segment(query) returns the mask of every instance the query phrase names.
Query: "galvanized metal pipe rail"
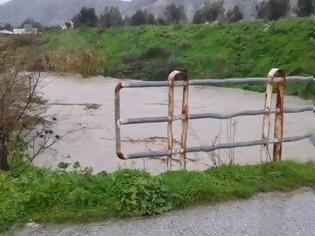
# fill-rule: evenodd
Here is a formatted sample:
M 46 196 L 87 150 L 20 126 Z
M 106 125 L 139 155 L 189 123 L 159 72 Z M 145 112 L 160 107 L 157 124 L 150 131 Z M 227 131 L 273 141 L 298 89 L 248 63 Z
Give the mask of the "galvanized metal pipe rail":
M 228 143 L 216 144 L 208 146 L 191 147 L 187 148 L 186 153 L 199 152 L 211 152 L 220 149 L 240 148 L 247 147 L 256 146 L 260 146 L 264 144 L 264 140 L 257 140 L 253 141 L 240 142 L 232 143 Z M 162 150 L 162 151 L 140 152 L 126 155 L 127 160 L 128 159 L 134 159 L 145 158 L 160 157 L 167 156 L 169 152 L 167 151 L 169 150 Z M 309 134 L 285 138 L 281 142 L 286 143 L 301 141 L 313 137 L 313 134 L 309 133 Z M 276 139 L 269 140 L 269 144 L 276 144 L 280 142 L 280 141 Z M 184 151 L 180 150 L 174 150 L 172 154 L 174 155 L 176 154 L 180 154 Z
M 189 86 L 213 86 L 233 84 L 263 84 L 267 82 L 267 78 L 258 77 L 254 77 L 256 78 L 238 78 L 218 79 L 196 80 L 190 80 L 189 82 Z M 121 88 L 138 88 L 161 87 L 168 87 L 169 85 L 168 81 L 130 81 L 126 82 L 123 82 L 121 86 L 123 87 Z M 286 78 L 287 82 L 301 82 L 305 83 L 310 82 L 315 82 L 315 78 L 314 77 L 292 76 L 291 76 Z M 184 85 L 184 81 L 177 81 L 179 82 L 175 82 L 175 87 L 179 87 Z M 277 83 L 279 79 L 275 78 L 274 82 Z
M 286 82 L 315 82 L 315 77 L 310 77 L 296 76 L 286 77 L 284 70 L 272 69 L 267 78 L 234 78 L 224 79 L 194 80 L 188 80 L 187 75 L 178 71 L 171 73 L 168 81 L 134 81 L 122 82 L 117 85 L 115 91 L 115 114 L 116 136 L 116 151 L 119 158 L 124 160 L 129 159 L 148 158 L 153 157 L 164 156 L 168 156 L 168 167 L 174 154 L 181 154 L 181 166 L 186 168 L 186 153 L 195 152 L 209 152 L 220 149 L 236 148 L 254 146 L 261 146 L 265 147 L 269 153 L 269 144 L 274 144 L 274 160 L 281 160 L 282 147 L 282 143 L 299 141 L 309 138 L 315 146 L 315 136 L 311 134 L 286 138 L 283 138 L 283 113 L 315 112 L 314 106 L 308 106 L 284 109 L 283 105 L 285 85 Z M 188 114 L 188 90 L 189 86 L 209 86 L 232 85 L 235 84 L 267 84 L 265 109 L 243 111 L 229 114 L 213 113 Z M 227 119 L 244 116 L 256 116 L 264 114 L 263 135 L 261 140 L 245 142 L 218 144 L 210 146 L 190 147 L 186 147 L 188 120 L 201 119 Z M 152 87 L 169 87 L 169 116 L 120 119 L 120 91 L 125 88 L 129 89 L 138 88 L 149 88 Z M 120 130 L 122 125 L 149 123 L 161 123 L 168 122 L 168 150 L 135 153 L 131 154 L 124 154 L 121 150 L 121 135 Z M 172 122 L 180 119 L 183 123 L 181 146 L 181 150 L 173 150 L 173 139 Z M 182 115 L 174 115 L 174 87 L 184 86 L 182 110 Z M 276 113 L 276 127 L 273 140 L 269 138 L 270 128 L 270 114 Z M 271 101 L 273 84 L 277 84 L 277 105 L 276 109 L 271 109 Z M 183 81 L 177 81 L 176 77 L 183 79 Z
M 237 117 L 248 116 L 253 116 L 262 115 L 266 113 L 266 111 L 262 109 L 260 110 L 250 110 L 239 112 L 226 114 L 218 113 L 208 113 L 194 114 L 190 114 L 189 117 L 190 120 L 201 119 L 216 119 L 220 120 L 229 119 Z M 120 125 L 140 124 L 153 123 L 161 123 L 168 122 L 168 117 L 164 116 L 162 117 L 153 117 L 135 118 L 131 118 L 118 121 Z M 311 112 L 315 113 L 315 106 L 306 106 L 302 107 L 288 108 L 284 109 L 284 113 L 289 114 L 299 113 L 306 112 Z M 182 115 L 176 115 L 178 116 L 174 116 L 174 121 L 183 119 Z M 271 112 L 271 113 L 275 114 L 275 110 L 274 108 Z

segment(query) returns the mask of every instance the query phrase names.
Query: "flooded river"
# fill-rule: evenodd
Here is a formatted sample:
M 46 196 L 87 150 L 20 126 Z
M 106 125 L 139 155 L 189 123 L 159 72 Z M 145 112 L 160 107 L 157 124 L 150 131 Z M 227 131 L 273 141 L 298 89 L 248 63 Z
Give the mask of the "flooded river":
M 165 158 L 160 158 L 122 161 L 117 158 L 115 152 L 114 99 L 114 89 L 119 80 L 115 79 L 102 77 L 82 78 L 75 76 L 66 76 L 46 75 L 42 85 L 43 96 L 51 103 L 47 114 L 58 119 L 53 128 L 55 132 L 62 136 L 61 140 L 50 149 L 43 153 L 36 159 L 35 164 L 47 168 L 55 168 L 59 162 L 65 162 L 72 163 L 79 162 L 82 167 L 92 167 L 95 172 L 105 171 L 111 172 L 121 168 L 135 168 L 148 171 L 154 174 L 159 174 L 166 170 Z M 241 117 L 230 120 L 221 121 L 208 119 L 190 121 L 188 136 L 188 146 L 210 145 L 214 143 L 236 142 L 261 139 L 262 120 L 261 116 Z M 213 112 L 222 112 L 226 113 L 252 109 L 263 109 L 264 103 L 264 94 L 246 91 L 238 89 L 210 87 L 191 87 L 189 104 L 190 113 Z M 122 98 L 121 113 L 122 118 L 161 116 L 167 116 L 167 88 L 147 88 L 139 89 L 122 90 Z M 127 153 L 152 150 L 167 149 L 167 124 L 163 123 L 122 126 L 122 140 L 123 152 Z M 203 170 L 212 166 L 215 158 L 217 163 L 227 163 L 232 160 L 237 164 L 249 164 L 260 163 L 260 147 L 251 147 L 232 150 L 223 150 L 213 153 L 198 153 L 188 154 L 188 161 L 187 165 L 189 170 Z M 285 136 L 292 136 L 304 134 L 314 125 L 314 117 L 312 113 L 307 113 L 285 115 Z M 307 139 L 303 141 L 284 145 L 283 156 L 285 160 L 293 160 L 301 162 L 315 159 L 315 149 Z M 285 102 L 285 107 L 291 107 L 308 105 L 312 103 L 296 97 L 287 96 Z M 178 88 L 176 92 L 176 102 L 175 113 L 180 115 L 182 91 Z M 176 122 L 175 129 L 175 139 L 180 141 L 180 122 Z M 172 166 L 174 170 L 179 169 L 179 163 L 175 161 Z

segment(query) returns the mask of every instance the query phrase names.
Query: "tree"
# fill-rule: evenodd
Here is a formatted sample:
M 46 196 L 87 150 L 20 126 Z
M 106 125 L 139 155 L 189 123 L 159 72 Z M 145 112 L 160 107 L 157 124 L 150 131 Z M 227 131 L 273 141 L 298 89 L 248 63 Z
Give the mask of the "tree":
M 257 18 L 261 18 L 269 20 L 277 20 L 281 18 L 282 17 L 286 17 L 290 9 L 290 4 L 289 0 L 268 0 L 268 1 L 260 3 L 257 7 L 256 5 L 257 11 Z
M 124 23 L 124 21 L 122 17 L 121 13 L 118 8 L 114 7 L 106 7 L 101 15 L 100 14 L 99 21 L 99 25 L 104 28 L 108 28 L 123 25 Z
M 95 8 L 88 8 L 82 7 L 79 13 L 73 17 L 72 22 L 74 23 L 74 27 L 81 27 L 85 26 L 92 27 L 96 27 L 98 22 L 98 17 L 97 17 L 95 12 Z
M 146 18 L 144 12 L 145 11 L 139 10 L 137 10 L 135 14 L 131 17 L 130 21 L 131 25 L 142 25 L 146 24 Z
M 7 49 L 3 51 L 1 48 L 0 67 L 0 170 L 9 170 L 9 163 L 8 159 L 9 151 L 9 144 L 14 140 L 23 140 L 27 148 L 30 143 L 34 152 L 29 157 L 31 161 L 43 150 L 53 145 L 60 136 L 54 136 L 52 131 L 47 128 L 47 121 L 42 117 L 47 108 L 46 103 L 39 94 L 38 88 L 41 77 L 39 73 L 27 73 L 23 72 L 25 67 L 25 58 L 20 54 L 17 56 L 14 50 Z M 38 138 L 42 141 L 37 142 Z
M 154 17 L 153 13 L 146 11 L 147 24 L 148 24 L 152 25 L 156 23 L 155 19 L 155 15 Z
M 133 25 L 140 25 L 151 24 L 155 24 L 155 16 L 150 12 L 146 10 L 137 10 L 135 14 L 130 18 L 130 24 Z
M 159 17 L 158 19 L 157 17 L 156 24 L 162 25 L 166 25 L 165 19 L 161 17 Z
M 304 17 L 309 16 L 314 14 L 314 9 L 313 0 L 298 0 L 297 5 L 297 7 L 295 11 L 298 17 Z
M 178 6 L 178 8 L 175 4 L 171 4 L 167 6 L 166 6 L 164 14 L 167 22 L 170 24 L 178 24 L 186 21 L 187 20 L 185 12 L 184 6 Z
M 228 11 L 226 15 L 227 21 L 231 22 L 235 22 L 243 19 L 243 14 L 242 14 L 237 6 L 234 6 L 236 7 L 232 10 Z
M 205 2 L 205 3 L 204 7 L 198 10 L 195 14 L 193 19 L 193 23 L 200 24 L 200 23 L 211 22 L 217 20 L 219 16 L 223 16 L 224 14 L 223 1 L 216 1 L 212 3 L 210 2 Z
M 204 23 L 208 21 L 207 14 L 206 16 L 204 8 L 197 10 L 195 14 L 194 13 L 193 22 L 195 24 L 200 24 Z
M 31 18 L 28 18 L 24 20 L 20 26 L 22 28 L 24 28 L 25 25 L 28 24 L 32 25 L 32 27 L 38 29 L 38 31 L 42 31 L 43 28 L 40 22 L 38 22 Z
M 13 27 L 8 23 L 6 24 L 1 28 L 5 30 L 12 31 L 13 29 Z
M 66 29 L 70 29 L 73 28 L 73 24 L 70 20 L 70 22 L 65 22 L 65 25 Z

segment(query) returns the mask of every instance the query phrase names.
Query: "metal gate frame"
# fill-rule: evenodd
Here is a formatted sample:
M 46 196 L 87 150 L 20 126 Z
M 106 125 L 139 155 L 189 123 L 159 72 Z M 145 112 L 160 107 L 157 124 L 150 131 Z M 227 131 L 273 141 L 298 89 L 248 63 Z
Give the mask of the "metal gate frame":
M 167 81 L 158 81 L 150 82 L 142 81 L 122 82 L 118 83 L 115 89 L 115 121 L 116 143 L 116 152 L 119 159 L 126 160 L 144 158 L 149 158 L 167 156 L 167 167 L 171 170 L 173 155 L 180 154 L 180 167 L 185 170 L 187 161 L 186 154 L 194 152 L 209 152 L 221 149 L 238 148 L 243 147 L 258 146 L 262 146 L 262 152 L 265 156 L 265 161 L 271 160 L 278 161 L 282 159 L 282 143 L 294 142 L 306 139 L 310 139 L 314 144 L 315 136 L 311 132 L 303 135 L 291 137 L 283 138 L 283 132 L 284 128 L 283 119 L 285 113 L 315 112 L 314 106 L 309 106 L 290 108 L 284 109 L 284 99 L 285 87 L 287 82 L 315 82 L 314 77 L 308 77 L 296 76 L 286 77 L 284 69 L 272 69 L 269 73 L 267 79 L 263 78 L 234 78 L 217 80 L 213 79 L 205 80 L 189 80 L 187 74 L 180 71 L 173 71 L 169 76 Z M 250 110 L 227 114 L 215 113 L 209 113 L 189 114 L 189 109 L 188 102 L 190 86 L 210 86 L 227 85 L 229 84 L 266 84 L 265 108 L 261 110 Z M 228 143 L 194 147 L 187 147 L 187 136 L 189 120 L 200 119 L 227 119 L 244 116 L 257 116 L 263 114 L 263 120 L 262 139 L 245 142 Z M 168 87 L 168 117 L 144 117 L 125 119 L 121 119 L 120 114 L 120 106 L 121 98 L 120 93 L 122 89 L 143 88 L 151 88 L 154 87 Z M 144 124 L 146 123 L 167 123 L 168 149 L 155 151 L 126 154 L 122 152 L 121 139 L 121 127 L 130 124 Z M 174 115 L 174 87 L 183 87 L 182 115 Z M 174 149 L 173 127 L 173 122 L 181 119 L 182 123 L 181 147 L 178 151 Z M 275 114 L 275 121 L 274 138 L 270 140 L 271 114 Z M 272 104 L 273 88 L 276 84 L 277 99 L 276 108 L 272 110 Z M 270 143 L 274 145 L 273 158 L 270 157 L 269 148 Z

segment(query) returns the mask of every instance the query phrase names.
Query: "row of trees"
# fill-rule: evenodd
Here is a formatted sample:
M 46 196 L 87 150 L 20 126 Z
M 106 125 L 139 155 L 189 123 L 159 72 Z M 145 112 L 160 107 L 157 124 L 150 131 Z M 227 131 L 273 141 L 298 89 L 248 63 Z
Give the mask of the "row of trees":
M 155 17 L 152 13 L 147 10 L 138 10 L 130 17 L 122 15 L 118 8 L 114 7 L 106 7 L 98 17 L 94 8 L 87 8 L 83 7 L 78 14 L 73 17 L 72 21 L 75 27 L 80 27 L 84 26 L 108 28 L 125 25 L 130 25 L 161 24 L 159 25 L 186 23 L 187 19 L 185 12 L 184 6 L 178 6 L 174 4 L 170 4 L 165 8 L 163 17 Z M 206 1 L 203 7 L 196 12 L 193 18 L 193 23 L 198 24 L 209 22 L 218 21 L 235 22 L 243 19 L 243 14 L 237 6 L 233 9 L 226 12 L 223 0 L 217 0 L 219 1 L 212 2 Z M 277 20 L 287 16 L 290 12 L 291 8 L 289 0 L 266 0 L 260 2 L 256 7 L 258 19 Z M 302 17 L 309 16 L 314 14 L 314 0 L 297 0 L 297 5 L 293 11 L 297 16 Z M 26 24 L 31 24 L 40 31 L 50 30 L 50 27 L 42 27 L 42 25 L 32 19 L 27 19 L 19 26 L 22 27 Z M 12 30 L 13 27 L 9 24 L 4 24 L 6 25 L 0 26 L 0 30 Z M 66 21 L 66 27 L 73 27 L 70 23 Z
M 13 26 L 12 28 L 11 24 L 8 23 L 2 26 L 0 24 L 0 30 L 7 30 L 12 31 L 13 30 Z
M 202 8 L 196 12 L 193 19 L 193 23 L 199 24 L 200 23 L 210 22 L 218 20 L 219 21 L 224 21 L 234 22 L 243 19 L 243 14 L 242 14 L 237 6 L 232 10 L 228 11 L 225 15 L 225 10 L 223 6 L 223 0 L 221 1 L 217 1 L 212 3 L 208 2 L 205 2 L 204 7 Z
M 289 13 L 291 8 L 289 0 L 271 0 L 267 1 L 264 1 L 257 5 L 257 18 L 264 18 L 270 20 L 277 20 L 283 17 L 286 17 Z M 296 8 L 292 11 L 299 17 L 304 17 L 309 16 L 314 14 L 314 7 L 313 0 L 298 0 Z
M 243 19 L 243 15 L 237 6 L 232 10 L 225 12 L 223 5 L 224 1 L 222 0 L 211 3 L 209 2 L 205 3 L 203 8 L 197 11 L 192 22 L 197 23 L 201 23 L 215 21 L 215 20 L 224 21 L 234 22 Z M 291 9 L 290 2 L 289 0 L 268 0 L 260 2 L 256 7 L 257 13 L 257 19 L 277 20 L 288 15 Z M 310 16 L 314 14 L 314 7 L 313 0 L 298 0 L 296 8 L 292 11 L 299 17 L 303 17 Z
M 174 4 L 170 4 L 165 8 L 163 17 L 155 17 L 152 13 L 147 10 L 138 10 L 133 16 L 129 17 L 128 16 L 124 17 L 117 7 L 106 7 L 100 16 L 97 16 L 94 8 L 87 8 L 83 7 L 79 13 L 73 17 L 72 21 L 73 21 L 75 27 L 87 26 L 108 28 L 117 26 L 126 25 L 164 24 L 175 24 L 187 22 L 184 6 L 178 6 Z M 216 21 L 220 21 L 235 22 L 243 19 L 243 14 L 237 6 L 232 10 L 226 12 L 224 8 L 224 0 L 212 2 L 206 1 L 203 7 L 196 12 L 193 18 L 193 23 L 197 24 Z M 276 20 L 280 18 L 285 17 L 289 14 L 291 8 L 289 0 L 268 0 L 261 2 L 256 6 L 257 14 L 257 18 L 271 20 Z M 309 16 L 314 14 L 314 9 L 313 0 L 298 0 L 297 7 L 293 10 L 296 15 L 300 17 Z
M 129 17 L 128 16 L 124 17 L 122 15 L 118 8 L 114 7 L 106 7 L 103 12 L 99 17 L 97 16 L 94 8 L 87 8 L 83 7 L 78 14 L 73 17 L 72 21 L 75 27 L 80 27 L 84 26 L 95 27 L 99 26 L 100 27 L 107 28 L 124 25 L 134 25 L 157 24 L 173 24 L 184 23 L 187 21 L 184 8 L 183 6 L 177 6 L 174 4 L 169 4 L 165 9 L 164 13 L 164 17 L 156 18 L 152 13 L 147 10 L 137 10 L 133 16 Z

